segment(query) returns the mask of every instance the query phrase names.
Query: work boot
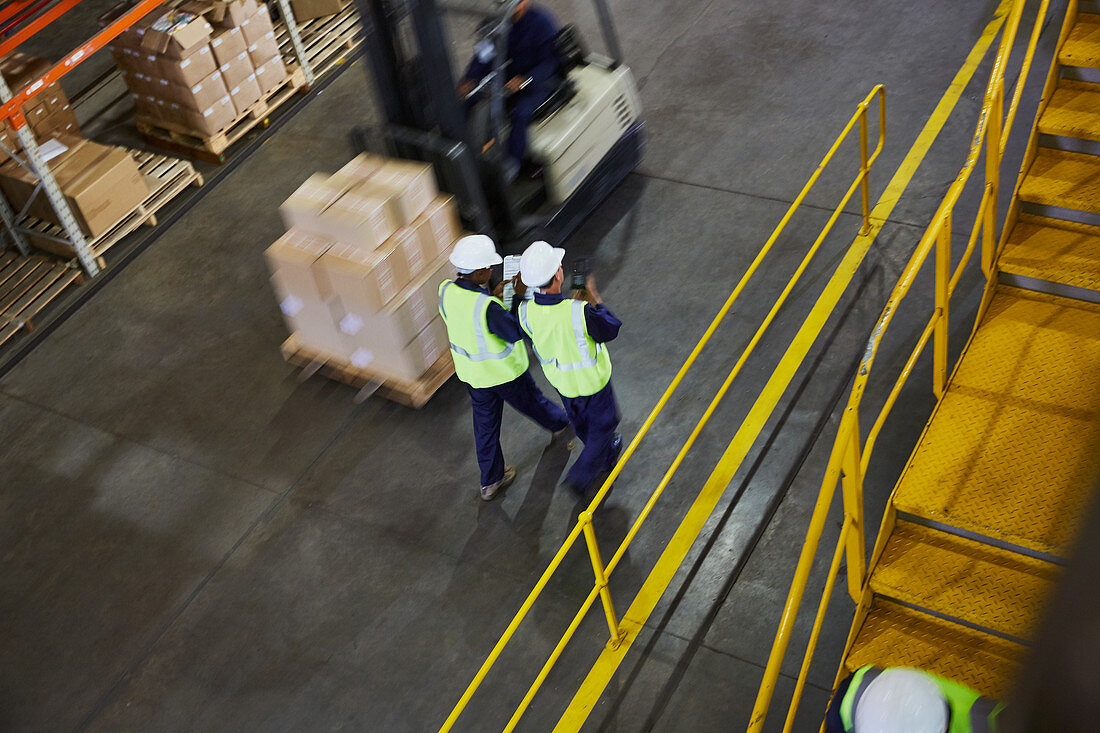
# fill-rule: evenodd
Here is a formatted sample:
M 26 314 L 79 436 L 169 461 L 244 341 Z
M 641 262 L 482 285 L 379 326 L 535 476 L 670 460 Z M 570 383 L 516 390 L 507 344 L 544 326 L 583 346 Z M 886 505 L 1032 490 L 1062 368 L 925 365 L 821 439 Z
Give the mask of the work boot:
M 505 468 L 503 477 L 498 481 L 486 486 L 482 486 L 480 490 L 480 496 L 483 501 L 491 501 L 501 492 L 508 488 L 512 483 L 516 476 L 516 471 L 514 467 L 509 466 Z

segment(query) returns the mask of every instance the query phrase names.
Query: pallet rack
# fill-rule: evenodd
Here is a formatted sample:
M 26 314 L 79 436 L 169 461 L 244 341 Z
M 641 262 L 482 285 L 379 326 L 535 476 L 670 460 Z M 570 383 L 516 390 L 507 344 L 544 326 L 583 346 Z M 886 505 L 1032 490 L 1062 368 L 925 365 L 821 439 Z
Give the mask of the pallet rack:
M 14 210 L 0 194 L 0 219 L 20 254 L 0 251 L 0 345 L 21 329 L 34 327 L 31 318 L 68 286 L 98 275 L 105 264 L 103 254 L 138 227 L 155 225 L 157 211 L 190 186 L 203 184 L 203 177 L 190 162 L 152 152 L 130 150 L 148 184 L 150 196 L 98 238 L 85 238 L 54 178 L 23 115 L 22 107 L 46 86 L 57 81 L 150 12 L 163 4 L 163 0 L 138 0 L 130 10 L 73 51 L 16 95 L 0 77 L 0 124 L 8 122 L 14 130 L 23 152 L 6 151 L 40 182 L 35 194 L 46 196 L 60 223 L 46 222 Z M 285 83 L 263 100 L 264 109 L 254 108 L 222 138 L 205 147 L 218 147 L 217 155 L 198 156 L 214 162 L 224 162 L 223 150 L 258 124 L 266 126 L 268 114 L 300 90 L 309 90 L 318 75 L 329 72 L 357 46 L 361 37 L 355 13 L 349 8 L 334 16 L 308 21 L 299 29 L 288 0 L 275 0 L 282 16 L 276 23 L 277 40 L 284 59 L 296 58 Z M 15 0 L 0 8 L 0 33 L 8 34 L 0 43 L 1 58 L 79 4 L 82 0 Z M 93 94 L 120 74 L 115 68 L 89 88 Z M 194 141 L 176 141 L 173 150 L 194 155 Z M 31 253 L 31 245 L 69 260 L 60 262 Z M 72 100 L 74 105 L 80 104 L 80 95 Z

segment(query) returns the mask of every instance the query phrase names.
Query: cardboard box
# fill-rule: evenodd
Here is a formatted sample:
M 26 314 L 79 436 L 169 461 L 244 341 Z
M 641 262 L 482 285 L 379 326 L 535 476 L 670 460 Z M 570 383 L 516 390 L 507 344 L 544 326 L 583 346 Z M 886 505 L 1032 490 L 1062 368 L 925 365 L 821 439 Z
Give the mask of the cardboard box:
M 255 69 L 256 78 L 262 94 L 266 94 L 279 85 L 286 77 L 286 69 L 283 61 L 281 57 L 277 57 L 269 60 Z
M 346 164 L 335 173 L 333 178 L 347 180 L 350 186 L 355 183 L 360 183 L 367 180 L 382 167 L 385 159 L 380 156 L 362 152 Z
M 350 245 L 335 242 L 318 261 L 319 273 L 330 284 L 335 301 L 339 304 L 338 314 L 341 318 L 348 313 L 357 313 L 362 317 L 381 310 L 408 284 L 398 280 L 391 265 L 391 258 L 374 251 L 366 251 Z
M 295 19 L 299 22 L 330 15 L 340 12 L 347 4 L 347 0 L 289 0 Z
M 330 176 L 319 173 L 311 176 L 280 206 L 280 215 L 287 229 L 297 229 L 304 232 L 319 233 L 317 229 L 323 229 L 324 225 L 321 221 L 321 214 L 342 194 L 344 189 L 330 184 Z
M 269 32 L 262 37 L 259 41 L 249 44 L 247 49 L 251 60 L 254 66 L 260 65 L 274 58 L 279 57 L 279 47 L 274 32 Z
M 404 343 L 408 343 L 438 315 L 438 289 L 443 282 L 452 278 L 454 267 L 444 258 L 432 264 L 431 268 L 409 284 L 381 311 L 373 312 L 363 312 L 362 319 L 367 330 L 372 331 L 391 329 L 406 335 Z
M 258 42 L 262 37 L 274 31 L 273 25 L 271 21 L 268 9 L 266 5 L 260 5 L 254 14 L 244 20 L 239 26 L 241 31 L 244 36 L 246 43 L 250 44 Z
M 213 30 L 211 26 L 202 16 L 192 12 L 170 9 L 155 20 L 144 33 L 141 43 L 143 48 L 151 52 L 173 59 L 182 59 L 192 55 L 197 48 L 208 43 Z
M 161 78 L 185 87 L 189 87 L 200 82 L 218 70 L 218 66 L 208 45 L 196 47 L 193 53 L 182 59 L 173 59 L 162 57 L 156 57 L 151 69 L 148 73 L 156 78 Z
M 168 90 L 169 98 L 186 108 L 198 111 L 208 109 L 229 94 L 222 77 L 219 72 L 215 72 L 199 82 L 189 87 L 174 84 L 170 84 Z
M 322 213 L 320 219 L 321 233 L 337 241 L 369 250 L 382 246 L 398 229 L 392 198 L 377 195 L 374 191 L 364 188 L 369 182 L 357 185 L 346 191 Z
M 44 139 L 61 135 L 79 136 L 81 132 L 77 118 L 69 106 L 51 110 L 49 115 L 32 128 L 37 138 Z
M 196 48 L 208 43 L 213 29 L 201 14 L 174 8 L 163 9 L 150 14 L 154 18 L 152 23 L 148 24 L 141 38 L 141 48 L 149 52 L 162 56 L 175 59 L 181 59 L 192 54 Z
M 418 162 L 390 159 L 383 159 L 381 167 L 371 177 L 369 181 L 373 186 L 384 188 L 394 195 L 398 214 L 402 225 L 410 224 L 427 208 L 438 194 L 434 172 L 430 165 Z
M 408 343 L 403 346 L 394 346 L 400 335 L 377 331 L 363 332 L 361 336 L 348 337 L 354 347 L 348 357 L 353 366 L 370 371 L 387 378 L 409 382 L 417 381 L 432 365 L 449 353 L 449 344 L 445 327 L 441 318 L 437 317 Z
M 254 73 L 228 91 L 237 110 L 239 115 L 243 115 L 249 107 L 257 103 L 261 97 L 261 93 Z
M 228 63 L 243 52 L 247 52 L 247 45 L 241 32 L 238 28 L 232 27 L 215 31 L 211 38 L 210 46 L 216 60 L 219 65 Z
M 223 16 L 220 21 L 223 25 L 233 27 L 239 27 L 248 19 L 255 16 L 260 10 L 260 7 L 256 0 L 235 0 L 228 2 L 215 2 L 214 5 L 223 7 Z M 266 5 L 264 9 L 266 12 Z
M 332 289 L 323 272 L 318 268 L 320 259 L 331 248 L 332 243 L 324 239 L 296 229 L 291 229 L 283 235 L 266 250 L 264 254 L 270 273 L 282 272 L 281 281 L 289 291 L 303 298 L 308 298 L 321 302 L 327 302 L 332 296 Z
M 104 233 L 148 197 L 148 189 L 134 160 L 125 150 L 67 136 L 62 141 L 70 149 L 50 161 L 51 170 L 77 221 L 86 236 L 96 237 Z M 13 161 L 9 161 L 0 167 L 0 186 L 15 209 L 20 210 L 30 199 L 37 185 L 35 177 Z M 44 196 L 36 196 L 28 211 L 39 218 L 59 225 L 56 214 Z
M 231 89 L 237 86 L 255 72 L 246 49 L 218 67 L 223 77 L 227 87 Z
M 329 242 L 292 229 L 270 246 L 265 254 L 277 300 L 289 330 L 307 346 L 326 353 L 337 355 L 347 352 L 344 341 L 333 321 L 328 302 L 331 297 L 331 289 L 318 265 L 321 258 L 330 247 Z
M 440 196 L 433 200 L 426 210 L 410 225 L 418 234 L 425 253 L 430 259 L 434 259 L 433 252 L 437 254 L 448 253 L 460 235 L 461 229 L 457 213 L 452 196 Z
M 183 108 L 179 110 L 182 122 L 186 127 L 202 136 L 212 136 L 229 127 L 238 118 L 238 113 L 229 95 L 227 95 L 200 110 L 194 110 Z

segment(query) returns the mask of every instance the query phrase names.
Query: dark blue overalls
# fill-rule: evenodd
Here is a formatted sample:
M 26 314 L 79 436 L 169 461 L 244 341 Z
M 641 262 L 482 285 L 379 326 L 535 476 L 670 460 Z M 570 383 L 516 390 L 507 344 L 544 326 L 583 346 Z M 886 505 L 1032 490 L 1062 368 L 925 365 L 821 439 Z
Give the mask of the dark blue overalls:
M 467 385 L 471 398 L 477 459 L 481 473 L 481 486 L 488 486 L 503 479 L 505 464 L 500 442 L 500 434 L 504 402 L 547 430 L 555 433 L 570 424 L 565 412 L 542 394 L 528 370 L 512 381 L 492 387 L 480 388 Z M 496 302 L 491 302 L 486 312 L 487 328 L 493 335 L 509 343 L 522 341 L 525 335 L 515 317 Z M 454 282 L 458 286 L 474 292 L 488 293 L 488 290 L 461 276 Z

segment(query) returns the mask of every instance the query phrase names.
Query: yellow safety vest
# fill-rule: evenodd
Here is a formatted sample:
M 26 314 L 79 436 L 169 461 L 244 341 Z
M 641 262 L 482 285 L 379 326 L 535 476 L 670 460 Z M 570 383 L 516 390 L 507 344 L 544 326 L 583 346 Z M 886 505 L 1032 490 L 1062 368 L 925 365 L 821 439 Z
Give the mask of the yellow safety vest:
M 578 300 L 563 300 L 555 305 L 540 305 L 532 301 L 524 301 L 519 308 L 520 327 L 531 337 L 534 352 L 548 380 L 563 397 L 589 396 L 597 393 L 607 385 L 611 375 L 611 363 L 606 345 L 594 341 L 588 333 L 584 314 L 585 302 Z
M 448 330 L 451 351 L 457 376 L 465 383 L 478 388 L 492 387 L 512 381 L 527 371 L 529 364 L 526 349 L 522 343 L 509 343 L 492 334 L 488 328 L 486 315 L 490 304 L 494 302 L 503 305 L 501 301 L 485 293 L 471 291 L 456 285 L 452 280 L 441 284 L 439 290 L 439 309 Z

